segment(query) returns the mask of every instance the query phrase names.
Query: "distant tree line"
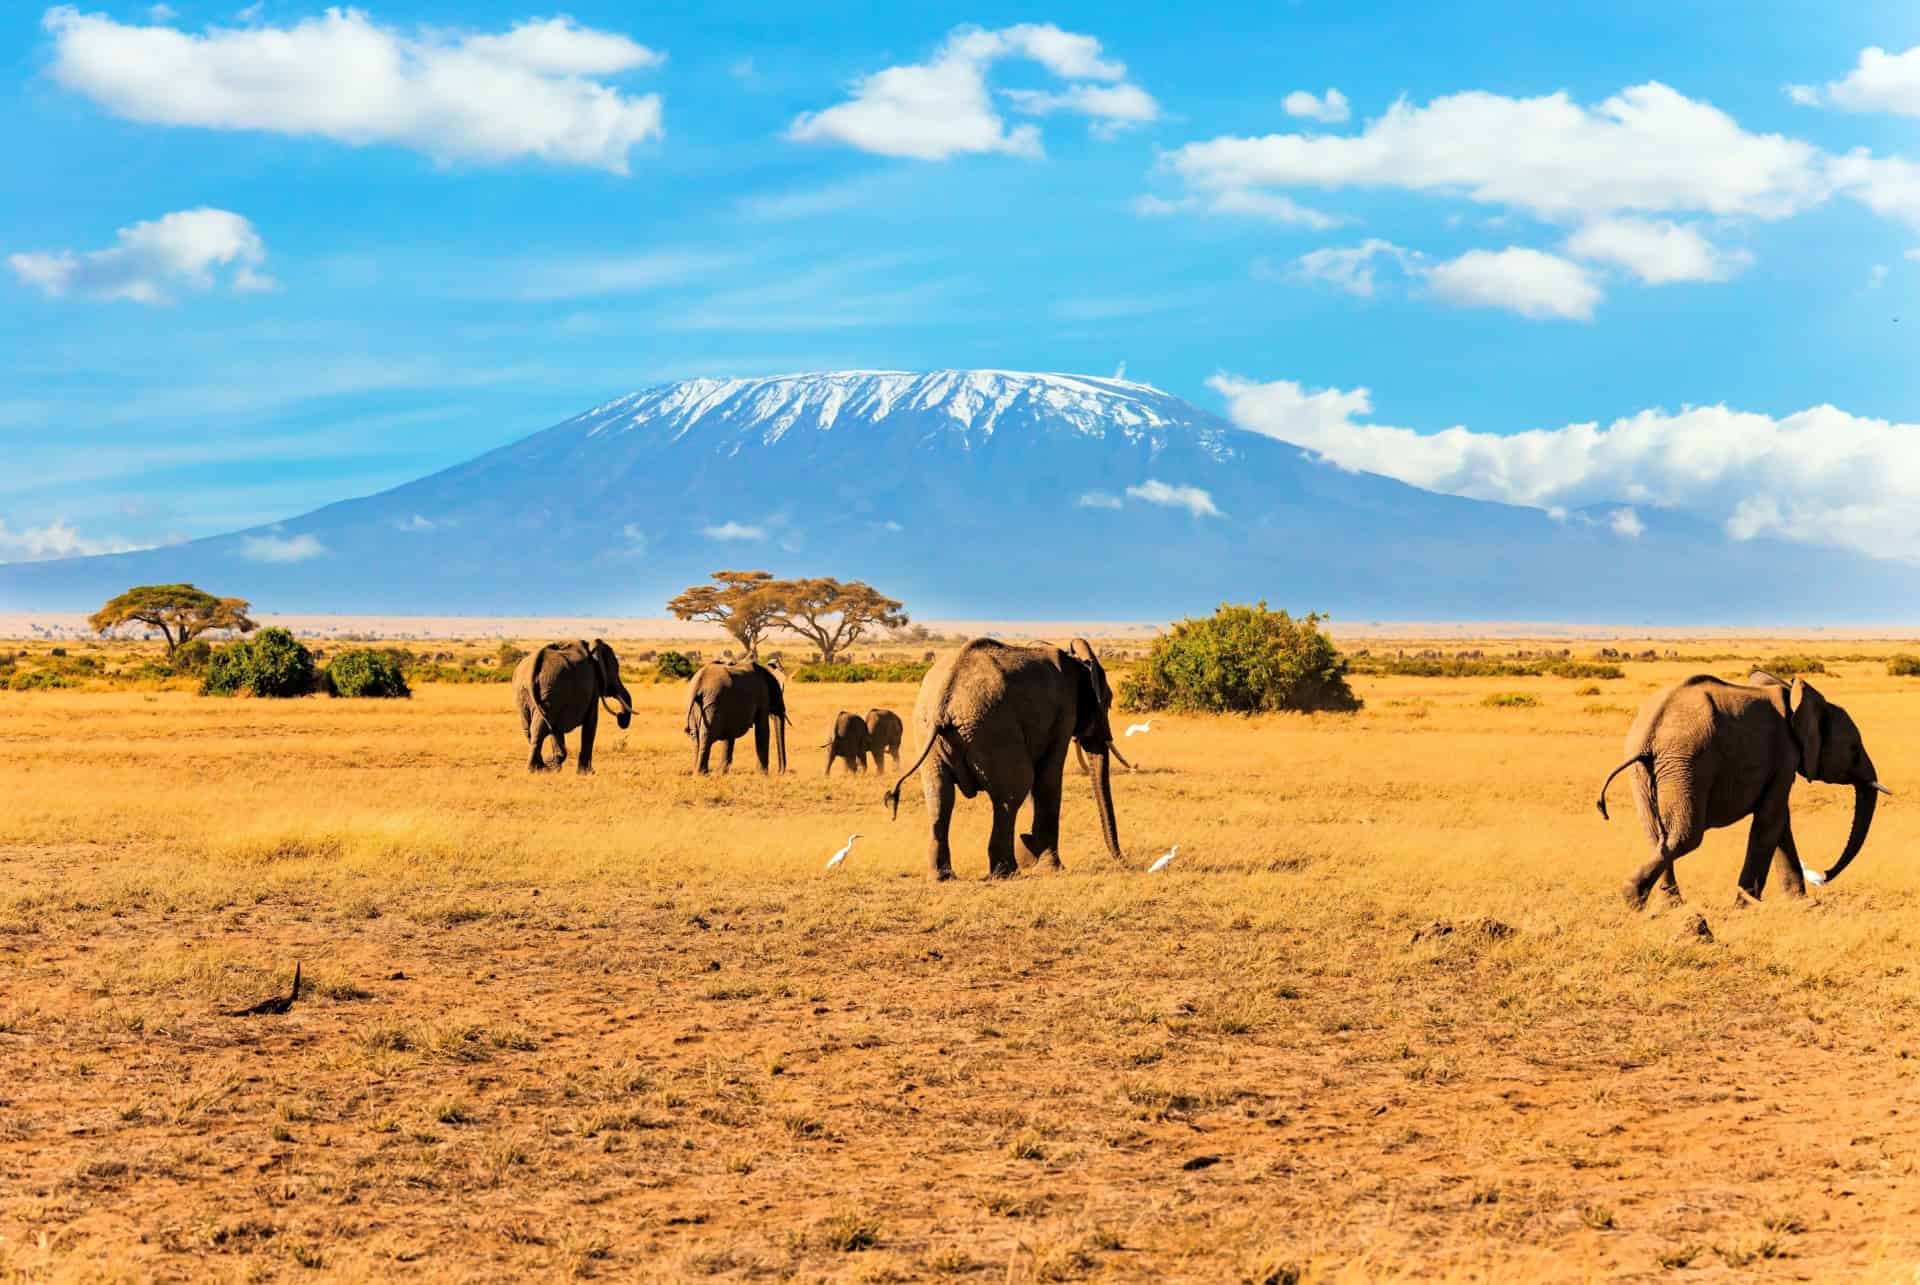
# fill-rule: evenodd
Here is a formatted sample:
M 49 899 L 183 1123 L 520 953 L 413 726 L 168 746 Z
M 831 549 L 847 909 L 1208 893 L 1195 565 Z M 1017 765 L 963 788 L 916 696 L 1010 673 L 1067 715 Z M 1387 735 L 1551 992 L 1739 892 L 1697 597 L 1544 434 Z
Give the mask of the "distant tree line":
M 716 623 L 737 640 L 749 658 L 757 657 L 762 639 L 772 630 L 786 631 L 810 641 L 819 651 L 822 664 L 832 664 L 859 639 L 878 630 L 901 629 L 910 622 L 902 604 L 861 581 L 842 582 L 829 576 L 778 580 L 767 571 L 726 571 L 712 573 L 712 584 L 691 586 L 665 604 L 676 619 Z

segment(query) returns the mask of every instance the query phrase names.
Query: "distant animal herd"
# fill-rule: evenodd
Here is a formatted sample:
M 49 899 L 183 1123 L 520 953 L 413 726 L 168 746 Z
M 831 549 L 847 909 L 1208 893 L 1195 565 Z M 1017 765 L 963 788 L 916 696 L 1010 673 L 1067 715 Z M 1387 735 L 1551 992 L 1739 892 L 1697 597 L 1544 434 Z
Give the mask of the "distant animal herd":
M 1772 873 L 1791 896 L 1837 878 L 1863 848 L 1883 786 L 1853 718 L 1800 677 L 1787 681 L 1756 669 L 1743 684 L 1697 674 L 1649 698 L 1626 736 L 1626 759 L 1605 778 L 1597 806 L 1606 818 L 1606 787 L 1625 772 L 1652 855 L 1622 887 L 1628 906 L 1643 908 L 1656 887 L 1677 902 L 1676 862 L 1699 846 L 1706 832 L 1752 818 L 1738 895 L 1759 899 Z M 1065 762 L 1071 748 L 1091 776 L 1104 845 L 1115 862 L 1123 862 L 1110 785 L 1110 758 L 1119 757 L 1110 720 L 1113 690 L 1090 642 L 1077 637 L 1065 648 L 977 638 L 937 661 L 923 679 L 913 712 L 919 755 L 882 798 L 895 816 L 905 780 L 919 772 L 929 820 L 928 871 L 937 880 L 954 878 L 949 835 L 956 797 L 986 796 L 992 809 L 988 875 L 1009 878 L 1025 863 L 1060 869 L 1059 826 Z M 555 745 L 554 768 L 566 762 L 565 735 L 578 730 L 577 771 L 590 773 L 599 715 L 604 708 L 624 730 L 634 709 L 611 646 L 581 641 L 546 644 L 520 661 L 512 685 L 534 771 L 546 770 L 545 742 Z M 717 745 L 723 772 L 731 767 L 736 742 L 751 731 L 759 770 L 787 772 L 785 681 L 781 667 L 752 660 L 708 663 L 689 679 L 684 725 L 695 773 L 707 773 Z M 1795 778 L 1850 786 L 1855 793 L 1852 825 L 1840 857 L 1824 874 L 1802 866 L 1787 805 Z M 877 708 L 863 714 L 840 710 L 824 744 L 826 774 L 839 762 L 852 772 L 900 765 L 905 722 L 892 710 Z M 1030 829 L 1016 834 L 1016 819 L 1031 797 Z

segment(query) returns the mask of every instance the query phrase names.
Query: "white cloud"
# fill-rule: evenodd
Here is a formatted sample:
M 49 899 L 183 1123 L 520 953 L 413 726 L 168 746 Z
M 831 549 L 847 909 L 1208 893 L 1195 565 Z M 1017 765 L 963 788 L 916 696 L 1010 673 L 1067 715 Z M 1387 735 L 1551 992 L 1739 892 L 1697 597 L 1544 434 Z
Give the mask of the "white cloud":
M 1789 100 L 1801 106 L 1818 106 L 1821 100 L 1818 91 L 1811 86 L 1803 84 L 1789 84 L 1784 87 L 1784 91 Z
M 1566 244 L 1567 251 L 1576 257 L 1623 267 L 1648 284 L 1694 281 L 1723 281 L 1753 261 L 1745 251 L 1722 251 L 1693 228 L 1671 222 L 1624 217 L 1592 221 L 1572 236 Z
M 417 513 L 405 521 L 396 520 L 393 524 L 396 529 L 403 532 L 417 533 L 435 529 L 437 523 Z
M 1081 494 L 1077 502 L 1077 507 L 1116 510 L 1123 508 L 1123 502 L 1117 497 L 1108 493 L 1094 491 Z
M 1881 216 L 1899 219 L 1912 228 L 1920 229 L 1920 164 L 1895 157 L 1875 157 L 1863 151 L 1856 151 L 1828 160 L 1828 172 L 1836 188 Z
M 701 533 L 711 540 L 732 541 L 756 541 L 763 540 L 768 536 L 765 528 L 760 526 L 744 524 L 731 520 L 723 524 L 703 528 Z
M 623 35 L 581 27 L 566 17 L 526 20 L 503 34 L 456 36 L 423 27 L 411 33 L 377 23 L 357 8 L 334 8 L 286 27 L 209 28 L 198 36 L 168 27 L 123 25 L 106 16 L 62 5 L 48 10 L 42 22 L 54 41 L 51 76 L 119 117 L 144 123 L 317 136 L 357 146 L 382 143 L 414 148 L 439 160 L 496 163 L 525 157 L 627 173 L 629 150 L 663 134 L 658 95 L 628 96 L 598 79 L 657 65 L 663 56 Z
M 1309 391 L 1293 381 L 1254 382 L 1222 374 L 1209 382 L 1228 399 L 1228 416 L 1237 426 L 1306 447 L 1341 467 L 1394 477 L 1425 489 L 1553 511 L 1608 504 L 1684 511 L 1719 523 L 1732 539 L 1772 536 L 1814 544 L 1837 545 L 1881 556 L 1920 560 L 1920 425 L 1858 417 L 1824 404 L 1778 418 L 1719 406 L 1643 411 L 1608 424 L 1586 423 L 1500 435 L 1456 427 L 1430 433 L 1359 421 L 1373 412 L 1367 389 Z M 1614 531 L 1633 524 L 1610 517 Z
M 1853 70 L 1845 78 L 1826 84 L 1824 95 L 1813 95 L 1814 101 L 1824 101 L 1844 110 L 1856 112 L 1881 112 L 1912 116 L 1920 115 L 1920 45 L 1896 55 L 1878 47 L 1868 47 L 1861 52 Z
M 1424 283 L 1434 297 L 1457 306 L 1502 308 L 1532 319 L 1589 319 L 1603 294 L 1597 281 L 1585 268 L 1566 259 L 1536 250 L 1512 247 L 1500 251 L 1472 250 L 1452 260 L 1432 261 L 1425 256 L 1376 237 L 1351 247 L 1331 247 L 1309 252 L 1294 260 L 1292 269 L 1296 278 L 1324 282 L 1359 297 L 1371 297 L 1377 289 L 1376 267 L 1381 262 L 1390 263 L 1406 276 Z
M 265 244 L 247 219 L 232 212 L 204 207 L 172 213 L 120 229 L 114 247 L 86 252 L 63 251 L 18 253 L 8 256 L 8 265 L 20 281 L 54 297 L 76 294 L 95 299 L 124 299 L 150 304 L 168 302 L 170 288 L 209 289 L 215 284 L 214 268 L 234 268 L 228 284 L 236 293 L 273 289 L 274 281 L 258 271 L 266 256 Z
M 1337 89 L 1329 88 L 1323 96 L 1317 97 L 1310 92 L 1297 90 L 1288 94 L 1282 102 L 1283 109 L 1289 116 L 1308 119 L 1324 123 L 1336 123 L 1346 121 L 1350 115 L 1350 106 L 1346 97 Z
M 1002 91 L 1015 110 L 1038 116 L 1062 112 L 1087 116 L 1100 136 L 1158 118 L 1159 108 L 1153 98 L 1125 79 L 1125 65 L 1103 58 L 1099 40 L 1046 24 L 1024 24 L 993 30 L 965 27 L 954 30 L 929 61 L 886 68 L 858 80 L 848 101 L 794 118 L 785 136 L 796 142 L 835 142 L 883 155 L 937 161 L 965 153 L 1003 153 L 1037 158 L 1043 151 L 1039 127 L 1029 124 L 1010 127 L 996 110 L 986 76 L 994 63 L 1012 58 L 1036 62 L 1067 85 L 1054 91 L 1018 90 Z
M 1528 248 L 1510 247 L 1499 251 L 1473 250 L 1451 260 L 1436 263 L 1423 272 L 1429 287 L 1438 298 L 1461 306 L 1502 308 L 1533 320 L 1552 319 L 1589 320 L 1603 292 L 1587 269 L 1559 256 Z
M 1185 509 L 1196 517 L 1220 517 L 1225 516 L 1215 505 L 1208 491 L 1189 485 L 1172 485 L 1156 480 L 1150 479 L 1140 485 L 1126 488 L 1126 496 L 1152 504 Z
M 325 555 L 328 551 L 317 538 L 308 533 L 289 538 L 277 536 L 247 537 L 242 540 L 241 556 L 250 561 L 265 563 L 294 563 Z
M 1613 511 L 1608 517 L 1608 526 L 1615 534 L 1627 539 L 1636 539 L 1645 531 L 1645 525 L 1633 508 L 1622 508 Z
M 1294 272 L 1304 279 L 1322 281 L 1359 297 L 1371 297 L 1376 289 L 1375 260 L 1384 258 L 1397 264 L 1403 271 L 1411 273 L 1419 270 L 1420 256 L 1382 239 L 1371 238 L 1356 246 L 1343 248 L 1328 247 L 1303 254 L 1294 263 Z
M 114 536 L 94 538 L 85 537 L 64 521 L 55 520 L 42 526 L 13 530 L 4 520 L 0 520 L 0 562 L 27 562 L 133 551 L 151 546 L 129 542 Z
M 1144 217 L 1160 217 L 1189 213 L 1253 217 L 1277 223 L 1298 225 L 1323 230 L 1337 226 L 1344 220 L 1298 203 L 1286 196 L 1270 192 L 1235 189 L 1216 193 L 1203 200 L 1195 197 L 1165 198 L 1150 194 L 1139 195 L 1132 203 L 1133 212 Z
M 1355 135 L 1274 134 L 1261 137 L 1224 136 L 1179 147 L 1167 157 L 1171 167 L 1197 189 L 1211 191 L 1299 186 L 1389 188 L 1463 197 L 1478 203 L 1511 207 L 1548 219 L 1590 218 L 1620 212 L 1698 211 L 1765 218 L 1784 217 L 1818 202 L 1827 193 L 1817 148 L 1782 135 L 1749 133 L 1718 109 L 1655 82 L 1631 87 L 1591 108 L 1575 103 L 1564 93 L 1521 99 L 1476 90 L 1437 98 L 1422 107 L 1401 100 Z
M 645 532 L 636 524 L 623 524 L 622 534 L 627 542 L 623 552 L 632 556 L 643 556 L 649 548 L 649 540 Z
M 159 23 L 165 23 L 169 22 L 178 16 L 178 11 L 168 4 L 164 3 L 157 3 L 150 6 L 148 13 L 152 20 Z

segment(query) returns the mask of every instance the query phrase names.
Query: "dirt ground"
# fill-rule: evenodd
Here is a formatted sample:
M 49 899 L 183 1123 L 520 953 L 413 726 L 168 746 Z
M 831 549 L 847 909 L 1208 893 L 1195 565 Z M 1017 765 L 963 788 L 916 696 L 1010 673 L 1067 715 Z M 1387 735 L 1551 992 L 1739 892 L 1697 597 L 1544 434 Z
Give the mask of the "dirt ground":
M 1645 854 L 1624 790 L 1610 825 L 1592 807 L 1638 703 L 1687 672 L 1740 673 L 1769 646 L 1750 639 L 1705 659 L 1626 663 L 1625 679 L 1363 677 L 1358 715 L 1166 718 L 1124 746 L 1141 771 L 1114 777 L 1125 863 L 1103 856 L 1087 784 L 1069 780 L 1062 873 L 985 883 L 985 805 L 963 803 L 955 829 L 956 884 L 929 884 L 918 791 L 888 822 L 875 775 L 822 777 L 819 744 L 836 708 L 912 707 L 911 686 L 793 684 L 792 774 L 690 775 L 679 684 L 639 687 L 633 728 L 601 737 L 596 776 L 531 775 L 505 686 L 424 686 L 408 702 L 219 700 L 171 690 L 0 693 L 0 1272 L 21 1279 L 797 1279 L 990 1281 L 1707 1278 L 1914 1280 L 1920 1249 L 1919 885 L 1911 791 L 1920 789 L 1920 679 L 1893 678 L 1877 657 L 1831 658 L 1817 685 L 1856 716 L 1893 797 L 1854 868 L 1804 901 L 1733 902 L 1744 831 L 1719 831 L 1678 869 L 1686 908 L 1633 916 L 1616 890 Z M 1810 864 L 1829 865 L 1848 826 L 1848 792 L 1800 783 L 1794 828 Z M 286 1015 L 224 1015 L 286 989 L 297 961 L 308 989 Z M 839 870 L 824 862 L 856 830 L 863 835 Z M 1142 872 L 1176 842 L 1170 870 Z

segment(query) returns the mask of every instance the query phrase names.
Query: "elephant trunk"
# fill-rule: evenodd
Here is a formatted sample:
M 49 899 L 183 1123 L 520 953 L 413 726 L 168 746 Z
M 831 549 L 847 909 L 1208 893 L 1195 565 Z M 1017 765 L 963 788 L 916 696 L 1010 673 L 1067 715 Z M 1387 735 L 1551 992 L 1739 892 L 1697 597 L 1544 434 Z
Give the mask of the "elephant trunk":
M 1104 745 L 1091 755 L 1097 808 L 1106 845 L 1110 855 L 1117 862 L 1122 860 L 1110 784 L 1110 749 Z
M 1835 865 L 1827 871 L 1824 882 L 1831 882 L 1852 862 L 1864 844 L 1876 810 L 1880 787 L 1875 783 L 1856 783 L 1855 788 L 1854 817 L 1845 848 Z

